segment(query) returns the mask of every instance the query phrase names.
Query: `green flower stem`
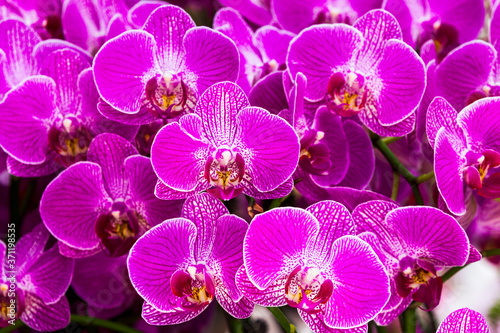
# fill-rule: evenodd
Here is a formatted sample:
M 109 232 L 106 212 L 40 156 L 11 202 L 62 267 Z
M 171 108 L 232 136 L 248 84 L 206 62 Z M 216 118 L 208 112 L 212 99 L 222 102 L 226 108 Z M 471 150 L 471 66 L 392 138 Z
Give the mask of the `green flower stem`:
M 393 186 L 391 195 L 391 199 L 395 201 L 397 200 L 398 193 L 399 189 L 400 179 L 399 173 L 398 173 L 394 171 L 393 174 Z
M 291 193 L 286 196 L 281 198 L 275 199 L 273 199 L 269 207 L 269 210 L 275 208 L 280 207 L 283 202 L 291 195 Z
M 415 311 L 416 307 L 414 306 L 410 306 L 400 315 L 399 319 L 401 326 L 402 333 L 415 333 L 416 331 L 416 313 Z
M 497 249 L 493 249 L 482 251 L 480 252 L 483 258 L 485 257 L 489 257 L 493 256 L 500 255 L 500 248 L 495 248 Z
M 427 313 L 429 317 L 429 330 L 432 332 L 436 332 L 438 327 L 436 319 L 433 311 L 428 311 Z
M 420 176 L 416 179 L 416 183 L 419 184 L 423 183 L 431 179 L 434 179 L 435 173 L 434 175 L 434 171 L 429 172 Z
M 296 333 L 296 329 L 294 325 L 290 323 L 286 316 L 283 313 L 278 307 L 267 307 L 267 309 L 271 312 L 285 332 L 288 333 Z
M 388 331 L 386 327 L 384 326 L 379 326 L 372 320 L 369 324 L 369 328 L 368 332 L 373 332 L 374 330 L 378 333 L 388 333 Z
M 464 265 L 466 266 L 453 267 L 447 271 L 442 276 L 442 281 L 443 283 L 450 279 L 453 276 L 462 269 L 469 265 Z
M 373 145 L 382 153 L 391 166 L 394 172 L 396 172 L 406 180 L 411 187 L 417 205 L 425 205 L 418 185 L 417 179 L 419 179 L 415 176 L 405 167 L 402 164 L 379 135 L 372 133 L 370 133 L 371 140 Z
M 243 324 L 243 320 L 237 319 L 233 317 L 229 314 L 226 311 L 225 315 L 227 323 L 229 330 L 230 333 L 244 333 Z
M 19 319 L 14 322 L 14 325 L 10 325 L 0 329 L 0 333 L 9 333 L 26 326 L 20 319 Z
M 403 137 L 387 137 L 382 139 L 383 142 L 388 145 L 401 139 Z
M 466 265 L 457 267 L 453 267 L 446 272 L 446 273 L 442 275 L 442 279 L 443 283 L 448 280 L 457 273 L 464 268 L 468 266 L 468 264 Z M 480 252 L 482 257 L 484 258 L 493 256 L 500 255 L 500 248 L 495 248 L 497 249 L 493 249 L 482 251 Z
M 110 329 L 116 332 L 127 333 L 141 333 L 141 331 L 134 329 L 123 324 L 118 323 L 98 318 L 87 316 L 76 315 L 72 314 L 70 321 L 76 323 L 86 326 L 92 326 L 106 328 Z

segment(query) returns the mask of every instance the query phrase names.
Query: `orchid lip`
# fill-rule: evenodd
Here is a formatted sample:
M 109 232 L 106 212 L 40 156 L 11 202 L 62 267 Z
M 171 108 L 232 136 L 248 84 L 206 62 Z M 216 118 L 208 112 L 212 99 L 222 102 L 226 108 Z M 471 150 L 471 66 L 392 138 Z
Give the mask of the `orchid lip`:
M 301 149 L 299 160 L 299 166 L 308 173 L 315 175 L 327 175 L 333 167 L 330 159 L 330 150 L 328 146 L 321 141 L 324 137 L 325 133 L 321 131 L 311 130 L 304 131 L 304 133 L 300 141 Z
M 49 147 L 56 153 L 55 160 L 64 167 L 67 167 L 77 162 L 86 160 L 86 156 L 91 139 L 91 135 L 84 125 L 75 117 L 68 116 L 62 119 L 51 127 L 48 134 Z
M 179 74 L 165 73 L 165 74 L 152 77 L 147 83 L 145 89 L 145 100 L 147 103 L 147 110 L 154 116 L 158 118 L 167 119 L 178 117 L 185 111 L 193 109 L 196 102 L 196 98 L 194 93 L 186 84 Z
M 428 309 L 434 308 L 439 302 L 441 292 L 442 282 L 441 278 L 436 275 L 436 269 L 434 265 L 425 259 L 414 259 L 410 257 L 405 257 L 400 262 L 400 272 L 395 276 L 396 288 L 397 292 L 400 297 L 406 297 L 412 294 L 412 298 L 417 302 L 425 303 Z
M 490 170 L 497 168 L 500 164 L 500 154 L 495 151 L 487 149 L 482 153 L 478 153 L 471 151 L 467 152 L 466 157 L 466 161 L 467 165 L 464 169 L 463 173 L 466 184 L 472 189 L 478 190 L 479 195 L 490 198 L 497 198 L 500 193 L 500 179 L 495 173 L 491 174 Z
M 95 226 L 95 230 L 97 235 L 101 240 L 102 247 L 105 254 L 111 257 L 118 257 L 127 253 L 139 237 L 147 230 L 149 226 L 144 217 L 143 217 L 135 211 L 127 208 L 124 203 L 115 203 L 112 209 L 109 213 L 101 214 L 96 221 Z
M 330 298 L 333 292 L 333 282 L 329 279 L 325 279 L 318 269 L 298 266 L 290 274 L 285 285 L 285 301 L 292 307 L 298 308 L 310 314 L 321 312 L 321 305 L 325 304 Z
M 244 176 L 245 172 L 245 161 L 241 154 L 228 147 L 222 147 L 216 150 L 213 155 L 208 158 L 205 164 L 204 173 L 204 178 L 213 186 L 207 190 L 212 196 L 225 200 L 233 198 L 242 193 L 243 189 L 242 187 L 238 187 Z
M 330 6 L 326 6 L 320 10 L 315 14 L 314 23 L 315 24 L 332 23 L 330 24 L 339 23 L 344 23 L 350 25 L 352 24 L 352 18 L 344 12 L 341 12 L 338 8 Z
M 352 72 L 345 74 L 336 71 L 330 78 L 327 87 L 327 103 L 329 110 L 340 116 L 347 117 L 355 115 L 361 111 L 366 106 L 368 91 L 365 86 L 365 78 L 360 74 Z
M 199 264 L 195 265 L 191 265 L 184 270 L 178 270 L 171 276 L 170 283 L 173 294 L 179 298 L 179 299 L 176 305 L 186 311 L 196 311 L 204 307 L 212 301 L 215 293 L 215 286 L 212 278 L 203 264 Z

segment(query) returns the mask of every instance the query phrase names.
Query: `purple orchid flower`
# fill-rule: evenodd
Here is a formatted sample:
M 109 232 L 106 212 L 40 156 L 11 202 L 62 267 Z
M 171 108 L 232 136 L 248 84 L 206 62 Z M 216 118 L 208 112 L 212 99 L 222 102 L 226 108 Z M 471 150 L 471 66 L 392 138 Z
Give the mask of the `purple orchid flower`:
M 400 208 L 397 204 L 385 201 L 371 201 L 360 205 L 355 208 L 352 215 L 356 226 L 356 231 L 359 237 L 371 245 L 383 263 L 390 278 L 391 292 L 391 298 L 379 315 L 374 320 L 379 325 L 387 325 L 406 309 L 413 300 L 426 304 L 427 310 L 431 310 L 439 303 L 442 286 L 442 280 L 437 274 L 437 270 L 451 266 L 462 266 L 468 261 L 470 245 L 466 234 L 459 224 L 450 216 L 435 208 L 429 207 L 406 207 Z
M 290 110 L 289 99 L 290 92 L 285 92 L 285 87 L 284 80 L 288 78 L 288 74 L 281 70 L 271 73 L 260 80 L 254 85 L 248 94 L 249 101 L 251 105 L 263 108 L 277 115 L 283 110 Z M 294 83 L 289 83 L 292 88 Z
M 486 97 L 492 97 L 500 95 L 499 79 L 496 78 L 495 69 L 497 66 L 497 52 L 491 45 L 481 41 L 473 41 L 460 46 L 448 54 L 444 60 L 438 65 L 432 60 L 428 65 L 428 70 L 429 88 L 427 92 L 429 104 L 435 96 L 440 96 L 444 98 L 456 109 L 460 111 L 466 106 L 479 99 Z
M 271 10 L 271 0 L 240 0 L 236 1 L 232 0 L 220 0 L 220 3 L 225 6 L 232 8 L 238 12 L 247 19 L 257 25 L 261 26 L 268 25 L 273 23 L 273 16 Z
M 10 177 L 7 170 L 7 162 L 8 154 L 3 151 L 4 150 L 0 148 L 0 186 L 7 187 L 9 186 L 10 178 L 9 180 Z
M 182 323 L 195 317 L 207 308 L 215 296 L 218 302 L 228 313 L 237 318 L 248 318 L 253 310 L 253 304 L 246 299 L 236 287 L 235 276 L 238 269 L 243 263 L 243 240 L 249 225 L 243 219 L 230 214 L 222 203 L 204 192 L 185 201 L 180 218 L 170 219 L 151 229 L 140 238 L 132 248 L 127 261 L 131 282 L 141 297 L 145 300 L 142 316 L 150 325 L 168 325 Z
M 29 327 L 38 331 L 53 331 L 62 329 L 70 323 L 70 311 L 68 301 L 64 295 L 70 284 L 72 278 L 74 261 L 59 254 L 57 245 L 48 250 L 44 251 L 50 235 L 41 223 L 33 231 L 21 237 L 15 245 L 9 241 L 7 246 L 3 241 L 0 241 L 0 256 L 1 260 L 0 271 L 0 301 L 2 308 L 0 315 L 0 328 L 12 324 L 18 317 Z
M 32 29 L 20 21 L 14 20 L 5 20 L 0 23 L 0 62 L 1 66 L 0 75 L 0 98 L 13 87 L 17 85 L 29 76 L 37 74 L 39 69 L 35 59 L 32 55 L 33 49 L 41 40 L 38 34 Z
M 477 40 L 461 45 L 452 51 L 439 63 L 434 59 L 430 60 L 427 66 L 427 86 L 421 103 L 417 112 L 417 139 L 425 142 L 426 123 L 427 111 L 431 102 L 435 97 L 440 96 L 444 98 L 458 111 L 477 100 L 486 97 L 492 97 L 500 95 L 500 75 L 497 74 L 498 68 L 497 50 L 488 43 Z M 427 149 L 428 145 L 424 145 L 424 149 Z M 491 38 L 494 39 L 492 34 Z
M 150 228 L 166 219 L 178 216 L 180 203 L 175 201 L 167 202 L 157 199 L 154 195 L 154 187 L 157 180 L 148 158 L 138 155 L 136 150 L 128 141 L 117 135 L 106 133 L 98 136 L 91 142 L 88 153 L 88 162 L 79 162 L 64 171 L 47 186 L 40 203 L 40 213 L 45 224 L 51 233 L 64 244 L 61 252 L 65 255 L 73 257 L 85 257 L 103 251 L 107 256 L 117 257 L 126 254 L 136 240 Z
M 99 133 L 108 132 L 118 133 L 129 139 L 133 138 L 137 130 L 136 126 L 129 126 L 108 120 L 99 113 L 96 106 L 98 97 L 89 63 L 81 55 L 70 49 L 63 49 L 49 53 L 41 68 L 42 75 L 32 76 L 9 91 L 0 105 L 0 114 L 3 120 L 0 124 L 0 145 L 11 156 L 8 160 L 9 173 L 23 177 L 35 177 L 50 174 L 62 168 L 86 159 L 87 149 L 92 139 Z
M 63 35 L 61 27 L 61 14 L 62 0 L 56 0 L 32 1 L 26 0 L 3 0 L 0 4 L 0 20 L 9 19 L 15 19 L 23 22 L 37 32 L 43 39 L 56 38 L 63 38 Z
M 313 123 L 309 126 L 304 111 L 304 94 L 307 84 L 305 76 L 298 72 L 295 81 L 295 89 L 291 96 L 292 101 L 293 125 L 300 140 L 301 150 L 296 178 L 310 177 L 313 183 L 320 187 L 343 186 L 363 189 L 371 179 L 374 169 L 374 156 L 369 137 L 360 125 L 351 120 L 342 121 L 341 117 L 332 113 L 323 105 L 316 110 Z
M 484 318 L 481 314 L 471 309 L 467 308 L 463 308 L 453 312 L 445 318 L 445 319 L 438 328 L 437 333 L 489 333 L 490 331 Z
M 141 28 L 150 14 L 157 8 L 166 3 L 159 1 L 143 1 L 135 3 L 133 7 L 129 7 L 134 3 L 126 0 L 102 0 L 98 2 L 90 0 L 67 0 L 63 2 L 62 15 L 62 26 L 65 38 L 72 43 L 79 46 L 94 55 L 105 41 L 115 37 L 128 30 Z
M 360 17 L 369 11 L 374 9 L 381 8 L 382 4 L 382 0 L 320 0 L 304 1 L 296 0 L 292 1 L 280 0 L 273 0 L 273 7 L 278 23 L 285 29 L 297 34 L 304 29 L 314 24 L 331 23 L 343 23 L 351 25 Z
M 265 26 L 260 28 L 254 33 L 250 27 L 239 13 L 232 9 L 228 8 L 223 8 L 217 12 L 214 18 L 213 28 L 223 33 L 234 41 L 240 53 L 240 64 L 239 77 L 237 81 L 238 85 L 247 93 L 259 80 L 269 74 L 281 69 L 285 66 L 286 56 L 290 41 L 293 39 L 294 35 L 286 31 L 278 29 L 272 26 Z
M 132 305 L 133 302 L 138 299 L 137 294 L 129 279 L 126 264 L 126 256 L 112 258 L 105 255 L 101 252 L 93 256 L 84 258 L 76 259 L 73 277 L 71 284 L 76 293 L 87 303 L 88 307 L 87 311 L 92 317 L 107 318 L 111 318 L 123 312 Z
M 454 48 L 461 44 L 476 39 L 483 25 L 485 17 L 484 1 L 480 0 L 460 0 L 456 1 L 446 0 L 428 0 L 422 1 L 400 0 L 386 0 L 384 4 L 383 8 L 395 16 L 401 28 L 403 35 L 403 40 L 411 46 L 418 49 L 430 47 L 434 48 L 438 59 L 443 59 L 446 54 Z
M 226 80 L 235 81 L 238 75 L 239 61 L 238 51 L 232 41 L 220 33 L 205 27 L 195 27 L 195 23 L 187 13 L 179 7 L 170 5 L 157 8 L 149 17 L 142 30 L 128 31 L 104 44 L 96 55 L 94 62 L 94 72 L 97 88 L 104 101 L 112 107 L 100 107 L 100 111 L 108 118 L 120 121 L 126 114 L 129 119 L 127 123 L 148 124 L 157 119 L 173 118 L 192 111 L 199 97 L 208 87 L 217 82 Z
M 294 130 L 285 120 L 263 109 L 249 106 L 248 100 L 241 88 L 230 82 L 222 82 L 212 86 L 200 97 L 194 114 L 182 116 L 179 122 L 166 125 L 158 132 L 151 150 L 151 157 L 154 169 L 161 181 L 156 188 L 156 195 L 163 199 L 184 198 L 206 190 L 215 197 L 228 200 L 243 192 L 252 197 L 262 199 L 283 197 L 290 193 L 293 187 L 293 183 L 290 177 L 296 168 L 299 154 L 299 142 Z
M 42 41 L 39 35 L 30 27 L 18 20 L 9 19 L 0 22 L 0 100 L 5 93 L 22 82 L 26 79 L 33 75 L 39 74 L 42 66 L 48 55 L 54 51 L 65 48 L 69 48 L 78 53 L 91 62 L 91 56 L 81 49 L 65 41 L 52 39 L 50 40 Z
M 291 43 L 287 59 L 287 66 L 293 79 L 299 71 L 306 76 L 308 84 L 305 93 L 305 98 L 311 101 L 325 101 L 329 111 L 343 117 L 357 116 L 363 124 L 376 133 L 385 136 L 401 136 L 407 134 L 413 130 L 415 119 L 415 110 L 421 100 L 425 87 L 425 69 L 423 63 L 414 50 L 403 42 L 400 28 L 394 17 L 384 10 L 372 10 L 356 21 L 353 27 L 340 24 L 326 25 L 317 25 L 304 29 Z
M 289 76 L 283 72 L 277 72 L 269 75 L 257 83 L 250 92 L 249 99 L 251 105 L 261 107 L 281 116 L 292 124 L 300 140 L 301 150 L 298 168 L 293 177 L 297 180 L 296 189 L 302 194 L 309 197 L 309 193 L 326 191 L 320 187 L 341 186 L 363 189 L 372 177 L 374 165 L 374 156 L 369 137 L 360 125 L 351 120 L 342 121 L 342 118 L 327 111 L 323 105 L 318 108 L 304 100 L 304 92 L 308 81 L 301 73 L 297 74 L 290 93 L 286 95 L 283 81 Z M 328 196 L 318 200 L 329 199 Z M 300 183 L 307 178 L 307 182 Z
M 482 99 L 466 107 L 459 114 L 444 98 L 436 97 L 429 107 L 427 118 L 427 134 L 430 145 L 434 148 L 435 153 L 434 160 L 434 167 L 438 189 L 450 211 L 456 215 L 464 215 L 466 211 L 464 196 L 464 183 L 480 195 L 489 198 L 500 198 L 500 175 L 495 168 L 500 167 L 500 130 L 497 119 L 500 115 L 500 97 Z
M 354 236 L 355 228 L 351 215 L 345 207 L 333 201 L 323 201 L 311 206 L 306 210 L 292 207 L 279 208 L 257 215 L 253 220 L 246 235 L 243 249 L 244 265 L 238 270 L 236 281 L 238 287 L 246 297 L 257 304 L 265 306 L 282 306 L 287 304 L 297 309 L 304 322 L 315 332 L 345 332 L 366 332 L 366 323 L 376 316 L 389 299 L 389 282 L 381 262 L 368 244 Z
M 469 237 L 474 244 L 477 244 L 480 249 L 485 250 L 500 247 L 500 202 L 495 200 L 482 197 L 476 197 L 473 201 L 475 210 L 473 210 L 472 218 L 473 220 L 467 230 Z M 487 257 L 487 260 L 498 265 L 500 262 L 500 256 L 494 256 L 492 257 Z M 467 207 L 467 212 L 464 216 L 469 215 L 469 207 Z

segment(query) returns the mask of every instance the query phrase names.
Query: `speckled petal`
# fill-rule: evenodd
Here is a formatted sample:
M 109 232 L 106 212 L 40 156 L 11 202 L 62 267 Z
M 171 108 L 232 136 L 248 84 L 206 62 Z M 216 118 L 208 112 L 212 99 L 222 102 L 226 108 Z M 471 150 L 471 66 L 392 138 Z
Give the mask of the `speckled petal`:
M 244 247 L 244 260 L 249 279 L 260 289 L 262 290 L 268 287 L 282 275 L 290 272 L 298 265 L 300 260 L 306 261 L 307 255 L 307 249 L 310 243 L 313 242 L 318 231 L 319 224 L 312 214 L 298 208 L 286 207 L 288 208 L 277 208 L 261 214 L 256 215 L 252 222 L 245 238 Z
M 111 201 L 103 185 L 102 170 L 99 165 L 89 162 L 79 162 L 64 171 L 49 184 L 42 197 L 40 204 L 40 211 L 42 219 L 47 227 L 54 237 L 70 246 L 83 250 L 94 249 L 99 242 L 94 226 L 99 214 L 109 208 Z
M 151 34 L 154 38 L 156 42 L 155 55 L 160 68 L 165 71 L 172 71 L 175 73 L 181 68 L 185 60 L 185 53 L 183 49 L 183 38 L 188 30 L 196 26 L 192 19 L 182 8 L 171 5 L 165 5 L 154 10 L 150 15 L 144 25 L 143 30 Z
M 224 81 L 235 82 L 238 77 L 239 69 L 239 54 L 235 44 L 230 39 L 219 32 L 206 27 L 196 27 L 187 32 L 184 39 L 184 47 L 186 51 L 186 71 L 190 72 L 196 79 L 193 81 L 197 88 L 198 95 L 200 95 L 211 86 L 219 82 Z
M 241 266 L 236 275 L 236 285 L 243 295 L 256 304 L 263 306 L 278 307 L 287 305 L 285 297 L 285 286 L 288 275 L 279 276 L 277 280 L 271 283 L 266 289 L 262 290 L 258 289 L 249 279 L 244 266 Z
M 172 123 L 167 125 L 160 130 L 155 137 L 151 150 L 151 158 L 154 169 L 160 180 L 173 189 L 181 191 L 192 191 L 203 180 L 204 168 L 209 155 L 209 145 L 189 135 L 182 127 L 182 121 L 179 123 Z
M 298 162 L 299 152 L 299 140 L 294 130 L 285 120 L 262 109 L 253 107 L 248 107 L 241 111 L 237 116 L 237 122 L 239 130 L 238 146 L 242 148 L 242 154 L 245 160 L 245 165 L 252 180 L 252 184 L 261 192 L 267 192 L 275 189 L 289 178 L 295 170 Z
M 388 213 L 386 220 L 387 224 L 393 232 L 399 235 L 407 254 L 411 255 L 415 258 L 425 258 L 437 266 L 462 266 L 467 261 L 469 254 L 469 240 L 463 229 L 453 217 L 444 213 L 440 210 L 432 207 L 421 207 L 407 207 L 397 208 Z
M 463 130 L 468 142 L 471 146 L 481 152 L 488 148 L 496 151 L 500 151 L 500 97 L 496 97 L 494 98 L 482 99 L 465 108 L 459 113 L 458 118 L 459 125 Z
M 293 79 L 298 72 L 302 72 L 307 78 L 308 85 L 305 93 L 305 97 L 313 101 L 321 100 L 325 95 L 327 91 L 327 84 L 330 77 L 334 72 L 339 71 L 349 65 L 358 47 L 360 47 L 362 42 L 362 37 L 359 31 L 347 25 L 315 25 L 304 30 L 292 40 L 287 58 L 287 66 Z
M 171 325 L 183 323 L 192 319 L 197 316 L 206 309 L 208 305 L 196 311 L 182 311 L 162 312 L 158 310 L 151 305 L 146 302 L 144 302 L 142 310 L 142 316 L 145 321 L 150 325 L 161 326 L 167 325 Z
M 2 119 L 0 123 L 0 144 L 4 150 L 19 161 L 28 164 L 40 164 L 45 161 L 48 153 L 48 135 L 50 119 L 56 108 L 56 86 L 54 81 L 50 78 L 43 76 L 33 76 L 8 92 L 0 104 L 0 115 Z
M 454 133 L 458 137 L 463 137 L 462 129 L 458 125 L 458 121 L 457 119 L 458 113 L 444 98 L 440 97 L 435 97 L 432 101 L 427 110 L 426 129 L 428 141 L 432 148 L 434 148 L 436 139 L 438 132 L 441 127 L 445 127 L 448 131 Z
M 63 329 L 70 323 L 70 310 L 68 301 L 65 296 L 61 297 L 56 303 L 49 305 L 45 304 L 39 297 L 31 293 L 25 293 L 25 308 L 20 318 L 27 326 L 38 331 L 55 331 Z
M 335 241 L 332 247 L 328 273 L 334 284 L 333 294 L 326 304 L 324 320 L 328 326 L 336 328 L 352 328 L 366 324 L 375 317 L 386 304 L 390 296 L 389 279 L 382 264 L 373 250 L 368 244 L 353 236 L 343 236 Z M 370 275 L 370 279 L 365 278 Z
M 105 43 L 96 55 L 94 62 L 94 75 L 97 88 L 103 100 L 117 109 L 125 113 L 133 114 L 138 112 L 143 104 L 145 97 L 145 90 L 147 82 L 159 71 L 155 62 L 154 48 L 156 44 L 152 35 L 146 32 L 133 30 L 135 31 L 129 31 Z
M 344 205 L 333 201 L 322 201 L 308 207 L 306 210 L 312 214 L 319 221 L 319 227 L 317 236 L 315 240 L 311 245 L 310 251 L 316 262 L 321 263 L 331 255 L 332 251 L 332 247 L 335 240 L 345 235 L 354 235 L 356 234 L 354 222 L 350 213 Z
M 490 333 L 488 326 L 483 316 L 478 312 L 468 308 L 463 308 L 453 312 L 445 318 L 439 327 L 436 333 Z
M 182 268 L 193 261 L 193 245 L 195 241 L 196 233 L 195 225 L 191 222 L 183 218 L 177 218 L 168 220 L 146 232 L 134 245 L 131 249 L 127 261 L 127 265 L 131 281 L 134 287 L 141 297 L 152 304 L 157 309 L 161 311 L 175 311 L 175 305 L 178 297 L 173 294 L 170 284 L 171 277 L 177 269 Z
M 463 142 L 452 133 L 448 132 L 445 128 L 441 128 L 438 132 L 435 143 L 434 167 L 437 186 L 442 196 L 451 212 L 457 215 L 465 215 L 464 191 L 463 174 L 463 169 L 467 161 L 461 152 L 465 149 Z

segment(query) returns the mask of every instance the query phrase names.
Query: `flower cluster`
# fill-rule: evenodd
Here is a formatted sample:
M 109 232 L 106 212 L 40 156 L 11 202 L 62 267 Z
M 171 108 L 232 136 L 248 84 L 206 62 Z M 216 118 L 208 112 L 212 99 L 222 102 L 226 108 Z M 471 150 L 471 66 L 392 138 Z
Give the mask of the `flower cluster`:
M 498 268 L 500 251 L 500 13 L 498 1 L 468 0 L 311 0 L 176 0 L 173 4 L 158 0 L 2 0 L 0 8 L 0 236 L 0 328 L 21 323 L 37 331 L 61 331 L 72 322 L 130 333 L 170 325 L 168 331 L 203 332 L 217 311 L 226 315 L 229 332 L 266 332 L 273 319 L 258 320 L 255 314 L 267 307 L 286 333 L 296 332 L 296 326 L 317 333 L 362 333 L 383 331 L 417 333 L 487 333 L 498 324 L 498 302 L 487 319 L 490 303 L 481 308 L 444 309 L 446 281 L 462 268 L 485 257 Z M 450 314 L 436 325 L 433 311 Z M 225 331 L 226 325 L 217 322 L 213 331 Z

